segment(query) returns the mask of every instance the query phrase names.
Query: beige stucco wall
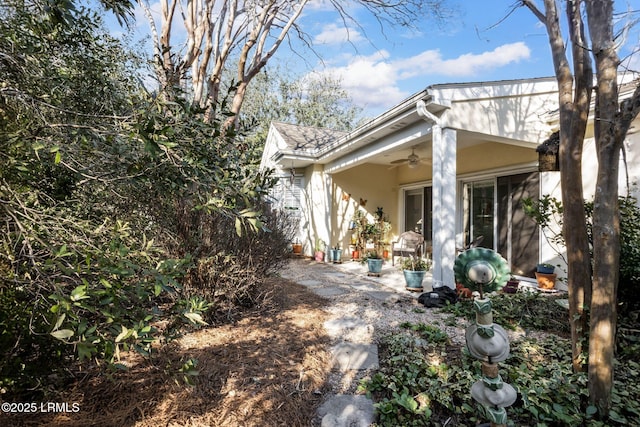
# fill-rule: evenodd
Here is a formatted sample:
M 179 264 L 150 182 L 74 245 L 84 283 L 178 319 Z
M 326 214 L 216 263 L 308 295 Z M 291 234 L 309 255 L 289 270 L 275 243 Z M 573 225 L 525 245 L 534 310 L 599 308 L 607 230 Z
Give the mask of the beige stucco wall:
M 397 195 L 398 187 L 396 181 L 395 170 L 383 165 L 365 164 L 332 175 L 332 202 L 330 222 L 332 231 L 331 238 L 331 247 L 340 242 L 341 248 L 348 248 L 351 240 L 351 233 L 348 228 L 354 212 L 359 208 L 366 211 L 371 221 L 378 207 L 382 207 L 385 215 L 391 223 L 395 234 L 398 221 L 397 216 Z M 360 203 L 366 200 L 366 205 Z M 348 255 L 345 250 L 344 256 Z
M 536 82 L 535 81 L 502 86 L 494 85 L 460 88 L 449 94 L 444 93 L 442 97 L 446 99 L 452 99 L 451 106 L 447 114 L 447 126 L 524 141 L 541 141 L 549 135 L 549 125 L 540 119 L 542 115 L 557 109 L 557 94 L 555 90 L 555 82 Z
M 328 176 L 324 173 L 324 169 L 323 165 L 313 165 L 304 169 L 304 189 L 302 193 L 302 214 L 300 227 L 302 235 L 303 250 L 305 255 L 312 255 L 315 249 L 317 239 L 324 241 L 328 241 L 329 231 L 329 223 L 326 212 L 329 204 L 328 199 L 328 192 L 326 188 L 326 183 Z
M 539 158 L 534 148 L 527 148 L 513 145 L 490 142 L 475 145 L 459 150 L 457 154 L 457 172 L 459 175 L 510 166 L 534 162 Z
M 432 164 L 422 164 L 415 168 L 410 168 L 406 165 L 402 165 L 394 169 L 396 175 L 396 179 L 399 185 L 406 185 L 418 182 L 424 182 L 432 180 Z

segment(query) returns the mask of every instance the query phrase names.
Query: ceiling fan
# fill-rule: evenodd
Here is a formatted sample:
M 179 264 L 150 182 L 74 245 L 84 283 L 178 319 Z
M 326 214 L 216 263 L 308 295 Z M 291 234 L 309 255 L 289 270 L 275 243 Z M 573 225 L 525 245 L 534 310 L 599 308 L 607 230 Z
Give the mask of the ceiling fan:
M 417 167 L 420 163 L 427 163 L 423 161 L 422 162 L 419 156 L 415 154 L 415 147 L 413 147 L 411 153 L 406 159 L 402 159 L 391 161 L 392 167 L 396 167 L 401 165 L 407 163 L 409 168 L 413 168 Z

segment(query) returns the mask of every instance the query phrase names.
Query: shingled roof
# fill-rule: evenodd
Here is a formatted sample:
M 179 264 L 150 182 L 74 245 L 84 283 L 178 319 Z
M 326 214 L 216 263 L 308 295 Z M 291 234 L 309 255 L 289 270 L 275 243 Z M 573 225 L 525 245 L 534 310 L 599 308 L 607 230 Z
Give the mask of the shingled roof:
M 282 137 L 287 146 L 291 151 L 308 154 L 316 153 L 323 148 L 333 143 L 338 139 L 346 134 L 346 132 L 333 130 L 324 128 L 313 127 L 297 125 L 280 122 L 272 122 L 275 128 Z

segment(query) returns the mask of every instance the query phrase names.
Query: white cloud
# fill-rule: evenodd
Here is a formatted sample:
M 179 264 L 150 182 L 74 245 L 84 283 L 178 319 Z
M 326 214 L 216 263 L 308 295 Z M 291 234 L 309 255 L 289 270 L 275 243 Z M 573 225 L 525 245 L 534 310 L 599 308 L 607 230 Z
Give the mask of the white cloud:
M 345 65 L 329 67 L 324 71 L 341 79 L 343 87 L 351 96 L 357 105 L 372 107 L 382 107 L 387 108 L 412 94 L 400 89 L 400 83 L 404 80 L 417 77 L 425 77 L 425 86 L 429 84 L 428 76 L 450 76 L 455 78 L 472 77 L 476 76 L 482 80 L 481 73 L 530 58 L 530 50 L 524 42 L 501 45 L 492 51 L 478 53 L 467 53 L 451 59 L 444 59 L 439 50 L 427 50 L 409 58 L 391 59 L 389 52 L 382 50 L 370 56 L 352 56 Z
M 352 28 L 349 28 L 332 23 L 323 26 L 322 31 L 314 37 L 313 44 L 339 44 L 347 42 L 355 43 L 364 40 L 364 38 L 360 32 Z
M 305 7 L 305 9 L 312 11 L 333 11 L 335 8 L 331 3 L 329 0 L 311 0 Z

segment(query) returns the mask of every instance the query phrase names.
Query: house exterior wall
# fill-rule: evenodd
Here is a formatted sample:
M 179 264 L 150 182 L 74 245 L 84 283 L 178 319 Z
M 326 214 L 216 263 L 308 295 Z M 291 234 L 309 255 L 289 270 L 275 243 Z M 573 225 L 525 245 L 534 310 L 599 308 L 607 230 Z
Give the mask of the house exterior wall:
M 373 222 L 374 215 L 378 207 L 382 207 L 385 215 L 392 225 L 392 234 L 397 236 L 398 216 L 397 183 L 394 171 L 387 166 L 374 164 L 364 164 L 332 175 L 331 198 L 331 210 L 332 214 L 330 218 L 331 236 L 331 247 L 339 243 L 342 248 L 348 248 L 351 242 L 351 233 L 348 229 L 349 224 L 356 209 L 361 209 L 367 212 L 369 219 Z M 347 251 L 343 251 L 343 256 L 348 256 Z M 367 202 L 361 205 L 361 200 Z
M 446 127 L 450 127 L 508 138 L 517 141 L 543 141 L 550 133 L 549 127 L 541 118 L 544 114 L 557 109 L 557 102 L 556 82 L 552 79 L 535 79 L 530 81 L 512 82 L 505 84 L 501 82 L 495 82 L 484 84 L 457 85 L 450 87 L 438 85 L 434 91 L 437 98 L 448 100 L 450 104 L 446 119 Z
M 529 163 L 537 161 L 538 157 L 534 147 L 529 148 L 492 142 L 486 142 L 462 149 L 458 151 L 457 162 L 457 168 L 460 175 L 479 172 L 488 170 Z
M 415 168 L 410 168 L 406 165 L 401 165 L 394 169 L 396 182 L 400 185 L 405 185 L 412 184 L 418 182 L 431 181 L 432 177 L 432 166 L 429 164 L 421 164 Z
M 303 235 L 302 239 L 303 249 L 303 253 L 308 256 L 311 256 L 315 250 L 317 244 L 323 242 L 327 245 L 330 239 L 330 225 L 328 212 L 331 206 L 329 202 L 329 193 L 328 189 L 331 178 L 328 174 L 325 174 L 323 165 L 315 164 L 304 169 L 304 190 L 302 193 L 302 211 L 300 228 Z M 324 251 L 324 245 L 321 246 Z

